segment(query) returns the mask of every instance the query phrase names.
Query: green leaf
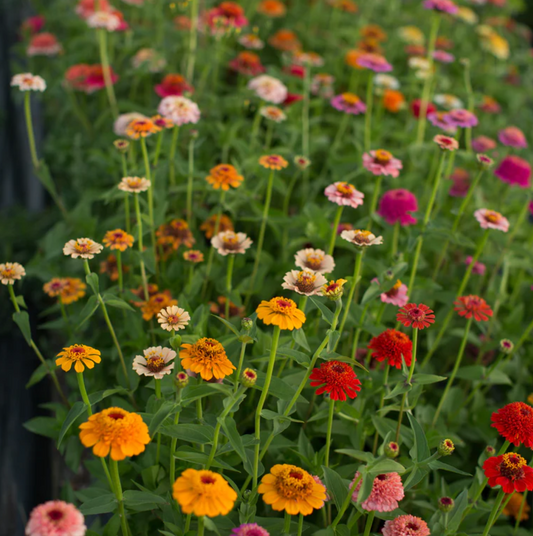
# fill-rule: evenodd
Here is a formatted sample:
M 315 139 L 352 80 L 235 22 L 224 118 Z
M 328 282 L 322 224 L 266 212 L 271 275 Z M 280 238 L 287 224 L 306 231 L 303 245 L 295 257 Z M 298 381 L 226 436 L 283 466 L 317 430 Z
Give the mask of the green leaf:
M 28 345 L 31 345 L 31 338 L 32 340 L 29 318 L 29 314 L 25 311 L 14 312 L 12 316 L 13 320 L 18 326 L 24 337 Z
M 27 309 L 27 306 L 25 302 L 24 297 L 23 295 L 17 295 L 15 299 L 19 306 L 25 309 Z
M 221 322 L 231 331 L 239 338 L 240 334 L 232 323 L 221 317 L 217 315 L 214 314 L 210 315 L 216 318 Z
M 99 294 L 99 278 L 97 274 L 93 272 L 89 273 L 91 274 L 86 275 L 86 281 L 87 283 L 93 291 L 95 295 Z
M 104 295 L 104 302 L 108 305 L 112 307 L 118 308 L 131 311 L 135 311 L 136 310 L 132 308 L 130 304 L 123 300 L 114 296 L 111 294 L 106 294 L 108 295 Z
M 118 393 L 127 393 L 126 389 L 120 387 L 118 388 L 108 389 L 106 390 L 98 391 L 89 395 L 89 400 L 92 406 L 103 400 L 108 397 Z
M 48 367 L 42 363 L 35 369 L 25 387 L 27 389 L 34 385 L 38 383 L 46 376 L 48 372 L 48 368 L 52 369 L 56 366 L 52 361 L 46 360 Z
M 480 380 L 484 379 L 485 375 L 485 367 L 478 365 L 474 365 L 472 366 L 462 367 L 457 370 L 456 378 L 460 379 L 469 380 Z
M 176 410 L 180 405 L 170 401 L 164 401 L 160 408 L 157 411 L 152 418 L 149 428 L 149 433 L 150 437 L 154 437 L 160 427 L 168 416 Z
M 85 502 L 80 506 L 80 512 L 86 516 L 101 514 L 113 512 L 117 507 L 117 502 L 114 494 L 110 493 L 105 493 L 95 498 Z
M 358 450 L 348 449 L 337 449 L 334 451 L 359 460 L 366 463 L 371 463 L 375 457 L 371 453 Z
M 413 448 L 414 452 L 412 456 L 417 462 L 421 462 L 431 456 L 427 439 L 425 434 L 422 428 L 418 422 L 411 413 L 407 413 L 411 428 L 414 434 L 414 446 Z
M 322 318 L 330 325 L 332 325 L 334 317 L 334 313 L 323 303 L 318 299 L 312 296 L 311 295 L 310 299 L 313 304 L 320 310 L 322 314 Z
M 411 391 L 412 387 L 411 385 L 407 384 L 407 382 L 403 380 L 401 380 L 401 381 L 397 383 L 390 393 L 385 396 L 384 399 L 387 400 L 394 398 L 399 395 Z
M 247 458 L 241 436 L 237 430 L 237 426 L 234 419 L 227 415 L 225 419 L 218 417 L 217 420 L 221 425 L 231 445 L 237 454 L 238 454 L 246 468 L 247 462 Z M 247 472 L 253 471 L 253 467 L 248 467 Z
M 208 459 L 208 455 L 204 453 L 196 451 L 191 450 L 185 447 L 180 447 L 175 454 L 175 458 L 186 462 L 192 464 L 200 465 L 201 466 L 205 466 Z M 216 459 L 213 459 L 211 466 L 230 471 L 239 473 L 239 470 L 226 463 Z
M 161 428 L 161 433 L 164 435 L 176 438 L 187 442 L 203 444 L 209 443 L 213 441 L 214 432 L 212 427 L 198 424 L 179 424 L 177 425 L 168 425 Z
M 468 490 L 464 489 L 455 500 L 455 506 L 453 510 L 449 515 L 448 524 L 447 528 L 450 533 L 451 534 L 455 533 L 458 529 L 462 521 L 463 514 L 468 504 Z
M 412 384 L 416 384 L 420 385 L 431 384 L 443 381 L 447 379 L 446 377 L 442 376 L 426 374 L 414 374 L 412 380 Z
M 78 324 L 75 328 L 77 332 L 82 326 L 96 311 L 100 305 L 98 297 L 93 295 L 89 297 L 87 302 L 84 307 L 79 316 L 79 320 Z
M 144 491 L 128 490 L 123 493 L 125 505 L 130 509 L 137 511 L 142 511 L 153 510 L 159 505 L 164 505 L 168 503 L 164 498 L 148 491 Z
M 340 510 L 349 492 L 349 487 L 339 474 L 330 468 L 322 466 L 326 487 L 338 510 Z
M 37 417 L 30 420 L 23 424 L 26 429 L 36 434 L 41 435 L 55 439 L 58 434 L 58 427 L 56 419 L 51 417 Z
M 295 342 L 300 346 L 306 350 L 310 352 L 311 350 L 309 345 L 307 341 L 306 335 L 302 329 L 296 329 L 292 331 L 292 337 Z
M 200 398 L 217 395 L 217 391 L 227 396 L 231 396 L 231 390 L 228 385 L 214 384 L 204 384 L 198 385 L 190 384 L 182 390 L 182 403 L 184 406 Z
M 291 358 L 299 364 L 303 364 L 308 365 L 310 362 L 310 357 L 306 354 L 288 347 L 282 347 L 277 349 L 277 356 L 283 356 Z
M 57 445 L 58 449 L 59 448 L 65 436 L 72 425 L 83 413 L 87 411 L 87 407 L 84 402 L 78 401 L 71 408 L 67 415 L 59 433 Z
M 383 288 L 377 283 L 371 283 L 365 292 L 361 301 L 361 305 L 365 305 L 369 302 L 373 300 L 379 295 L 384 292 Z
M 434 460 L 427 465 L 434 470 L 442 470 L 454 473 L 465 476 L 472 476 L 471 474 L 460 470 L 449 464 L 442 462 L 439 460 Z
M 384 459 L 379 461 L 374 465 L 369 466 L 368 471 L 369 474 L 381 474 L 394 472 L 401 473 L 405 472 L 405 467 L 397 462 L 391 459 Z

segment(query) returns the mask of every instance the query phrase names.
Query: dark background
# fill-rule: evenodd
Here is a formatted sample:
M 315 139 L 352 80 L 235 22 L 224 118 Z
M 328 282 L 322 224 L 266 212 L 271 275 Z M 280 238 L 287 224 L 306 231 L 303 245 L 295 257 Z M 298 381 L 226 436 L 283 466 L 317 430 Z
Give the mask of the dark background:
M 62 473 L 61 460 L 57 457 L 54 445 L 46 438 L 30 433 L 21 424 L 46 412 L 39 405 L 52 401 L 54 394 L 47 379 L 26 391 L 25 386 L 38 363 L 36 357 L 28 347 L 11 319 L 12 312 L 6 288 L 0 290 L 0 529 L 0 536 L 23 536 L 26 516 L 34 506 L 58 496 L 59 486 L 57 475 Z M 49 200 L 38 180 L 33 174 L 27 142 L 22 106 L 19 100 L 15 101 L 10 85 L 14 63 L 19 64 L 24 60 L 12 56 L 11 47 L 20 39 L 19 30 L 22 20 L 36 13 L 28 0 L 0 0 L 0 163 L 0 262 L 13 259 L 24 264 L 31 257 L 36 241 L 50 223 Z M 44 135 L 37 99 L 32 99 L 34 125 L 38 147 Z M 526 0 L 526 11 L 516 19 L 533 27 L 533 0 Z M 38 290 L 28 293 L 25 286 L 25 298 L 30 311 L 39 311 L 39 302 L 33 297 L 43 294 Z M 38 319 L 32 317 L 31 322 L 35 328 Z

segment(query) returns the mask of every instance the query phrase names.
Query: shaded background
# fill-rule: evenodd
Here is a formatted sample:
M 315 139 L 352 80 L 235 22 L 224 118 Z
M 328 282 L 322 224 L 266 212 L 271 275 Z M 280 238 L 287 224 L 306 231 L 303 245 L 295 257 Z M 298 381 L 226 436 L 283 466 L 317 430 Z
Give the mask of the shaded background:
M 12 311 L 6 288 L 0 290 L 0 359 L 3 367 L 0 376 L 0 520 L 0 536 L 23 536 L 26 515 L 36 505 L 58 495 L 57 476 L 63 471 L 61 459 L 57 456 L 55 447 L 47 438 L 28 432 L 21 424 L 32 418 L 46 413 L 40 406 L 53 400 L 54 395 L 46 379 L 27 391 L 25 387 L 38 362 L 11 319 Z M 17 66 L 24 65 L 24 59 L 12 56 L 11 48 L 19 39 L 19 30 L 22 20 L 34 14 L 30 2 L 25 0 L 0 0 L 0 123 L 0 163 L 0 262 L 14 258 L 23 264 L 30 259 L 40 236 L 54 223 L 54 210 L 50 211 L 50 200 L 32 171 L 21 102 L 10 88 L 10 81 L 13 74 L 20 71 Z M 30 313 L 42 310 L 44 306 L 40 299 L 42 291 L 39 287 L 32 289 L 30 280 L 25 286 L 25 297 Z M 45 135 L 41 119 L 39 99 L 31 99 L 37 148 Z M 533 0 L 526 0 L 526 9 L 517 19 L 533 28 Z M 30 321 L 33 328 L 37 325 L 38 319 L 34 317 Z

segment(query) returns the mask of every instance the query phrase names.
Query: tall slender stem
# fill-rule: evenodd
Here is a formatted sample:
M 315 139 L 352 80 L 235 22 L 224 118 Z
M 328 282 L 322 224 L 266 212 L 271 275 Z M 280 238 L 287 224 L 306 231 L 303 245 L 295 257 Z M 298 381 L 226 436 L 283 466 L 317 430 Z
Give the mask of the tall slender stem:
M 118 109 L 112 81 L 107 49 L 107 35 L 105 29 L 97 29 L 99 46 L 104 81 L 110 106 L 114 118 L 118 118 Z
M 329 406 L 327 426 L 326 442 L 325 461 L 325 466 L 329 468 L 330 450 L 331 440 L 333 420 L 334 414 L 335 400 L 329 398 Z
M 328 248 L 328 255 L 332 255 L 334 250 L 339 225 L 343 211 L 344 205 L 339 205 L 336 211 L 332 229 L 331 234 L 330 240 Z
M 360 474 L 350 487 L 347 495 L 344 502 L 341 507 L 339 511 L 337 516 L 333 522 L 330 527 L 334 530 L 344 515 L 352 499 L 353 490 L 355 490 L 360 482 L 364 474 Z
M 175 458 L 174 454 L 176 449 L 177 443 L 177 438 L 172 437 L 170 447 L 169 473 L 170 485 L 172 486 L 175 481 Z M 181 409 L 179 405 L 173 420 L 173 424 L 176 425 L 179 423 L 179 420 Z M 179 389 L 176 398 L 176 403 L 180 405 L 181 399 L 181 389 Z
M 35 140 L 33 128 L 32 117 L 31 110 L 30 91 L 26 91 L 24 97 L 24 103 L 25 117 L 26 125 L 31 157 L 34 168 L 37 169 L 39 166 L 39 161 L 37 156 Z
M 111 476 L 114 486 L 114 491 L 118 504 L 118 513 L 120 518 L 122 531 L 122 536 L 129 536 L 129 528 L 126 516 L 124 505 L 122 489 L 118 467 L 118 463 L 116 460 L 110 459 L 110 469 Z
M 303 96 L 302 119 L 302 152 L 305 157 L 309 157 L 310 148 L 309 143 L 309 116 L 310 94 L 311 66 L 312 65 L 308 64 L 305 66 L 304 77 Z
M 368 513 L 365 525 L 364 534 L 363 536 L 370 536 L 371 530 L 374 520 L 375 515 L 375 511 L 372 511 Z
M 378 198 L 380 193 L 382 180 L 382 176 L 381 175 L 377 177 L 374 189 L 370 207 L 369 212 L 369 221 L 367 226 L 367 230 L 370 231 L 372 227 L 373 220 L 371 219 L 376 211 Z
M 227 271 L 226 282 L 226 294 L 225 313 L 225 317 L 228 322 L 230 319 L 230 297 L 232 290 L 232 277 L 235 258 L 235 254 L 230 254 L 228 257 Z
M 411 381 L 414 373 L 416 358 L 417 350 L 418 332 L 418 328 L 413 328 L 412 354 L 412 358 L 408 376 L 407 380 L 407 384 L 411 386 Z M 407 392 L 403 394 L 401 402 L 399 414 L 395 441 L 398 442 L 399 441 L 403 416 L 404 411 L 408 393 Z
M 119 291 L 121 294 L 123 291 L 123 277 L 122 258 L 122 254 L 121 250 L 117 250 L 116 254 L 117 266 L 118 277 Z
M 195 138 L 192 136 L 189 142 L 188 155 L 188 171 L 187 194 L 187 222 L 190 228 L 191 227 L 192 219 L 192 207 L 193 189 L 194 167 L 194 152 Z
M 138 233 L 139 257 L 139 261 L 140 267 L 145 300 L 148 301 L 149 297 L 148 285 L 147 280 L 145 266 L 143 258 L 143 227 L 139 201 L 138 194 L 134 194 L 134 199 L 137 222 L 138 229 Z
M 365 126 L 364 131 L 364 149 L 367 153 L 371 148 L 371 141 L 372 119 L 373 97 L 373 84 L 374 76 L 372 71 L 369 71 L 369 76 L 367 85 L 366 98 Z
M 179 126 L 175 125 L 173 129 L 169 158 L 169 182 L 172 187 L 176 184 L 175 173 L 175 156 L 176 150 L 179 134 Z M 193 2 L 196 1 L 198 0 L 193 0 Z
M 157 266 L 156 245 L 155 233 L 154 218 L 154 203 L 153 199 L 154 183 L 151 176 L 151 171 L 146 142 L 145 138 L 140 138 L 145 170 L 146 178 L 151 182 L 150 186 L 148 189 L 148 206 L 150 226 L 150 230 L 154 255 L 154 259 Z
M 196 58 L 197 38 L 198 14 L 198 0 L 191 0 L 191 24 L 189 34 L 189 48 L 188 52 L 187 73 L 187 80 L 191 83 L 193 82 L 195 65 Z
M 501 489 L 498 494 L 495 501 L 491 512 L 483 533 L 483 536 L 488 536 L 491 528 L 496 521 L 498 516 L 500 506 L 505 496 L 505 492 Z
M 381 391 L 380 401 L 378 413 L 383 407 L 384 405 L 384 399 L 386 391 L 388 388 L 388 380 L 390 369 L 389 363 L 385 364 L 385 369 L 383 379 L 383 383 Z M 372 454 L 375 456 L 378 447 L 379 435 L 377 429 L 374 438 Z

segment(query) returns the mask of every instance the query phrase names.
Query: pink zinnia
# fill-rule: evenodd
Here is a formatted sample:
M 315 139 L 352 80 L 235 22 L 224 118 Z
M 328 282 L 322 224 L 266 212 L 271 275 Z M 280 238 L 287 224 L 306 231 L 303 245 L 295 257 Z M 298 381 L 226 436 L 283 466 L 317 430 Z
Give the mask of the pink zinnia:
M 455 60 L 455 56 L 452 54 L 448 52 L 441 50 L 435 50 L 433 54 L 433 58 L 437 61 L 441 62 L 442 63 L 451 63 Z
M 62 47 L 53 33 L 46 32 L 34 34 L 28 45 L 27 52 L 27 56 L 55 56 L 62 52 Z
M 390 72 L 393 68 L 391 64 L 382 56 L 378 54 L 372 53 L 362 53 L 356 60 L 357 65 L 361 67 L 366 68 L 375 72 Z
M 387 191 L 381 198 L 379 206 L 378 213 L 388 224 L 393 225 L 398 221 L 402 227 L 417 224 L 417 219 L 413 217 L 410 213 L 418 210 L 418 204 L 415 195 L 406 189 L 396 189 Z
M 430 531 L 426 522 L 418 517 L 410 515 L 403 515 L 391 520 L 386 521 L 382 531 L 382 536 L 430 536 Z
M 358 96 L 352 93 L 346 92 L 336 96 L 331 99 L 330 104 L 336 109 L 343 112 L 355 115 L 358 115 L 366 112 L 366 105 L 361 100 Z
M 380 149 L 363 154 L 363 166 L 372 173 L 377 176 L 385 175 L 389 175 L 395 178 L 399 176 L 399 173 L 402 168 L 402 162 L 398 159 L 393 157 L 391 153 L 385 150 Z
M 21 27 L 23 31 L 28 31 L 32 34 L 35 34 L 41 31 L 45 24 L 45 16 L 36 15 L 38 16 L 33 16 L 26 19 L 22 23 Z
M 449 0 L 425 0 L 423 3 L 424 8 L 428 9 L 432 9 L 436 11 L 447 13 L 452 15 L 457 13 L 459 8 L 455 5 L 453 1 Z
M 234 528 L 230 536 L 269 536 L 269 532 L 255 523 L 246 523 L 248 524 L 243 524 L 236 528 Z
M 61 501 L 50 501 L 36 507 L 31 512 L 30 517 L 25 529 L 26 536 L 84 536 L 86 532 L 87 528 L 84 523 L 84 516 L 77 509 L 74 505 Z
M 486 136 L 481 135 L 477 137 L 472 140 L 472 149 L 477 153 L 483 153 L 495 149 L 497 145 L 496 141 Z
M 404 490 L 400 475 L 394 472 L 393 473 L 381 474 L 374 479 L 371 492 L 368 498 L 361 504 L 362 508 L 368 511 L 389 512 L 398 508 L 398 502 L 404 498 Z M 361 480 L 352 493 L 352 500 L 357 501 L 359 491 L 363 482 Z M 361 475 L 357 472 L 352 483 Z
M 441 129 L 450 134 L 454 134 L 457 130 L 456 127 L 451 124 L 447 121 L 446 116 L 447 112 L 439 111 L 435 111 L 428 114 L 427 117 L 430 123 L 435 126 Z
M 382 302 L 394 305 L 398 307 L 402 307 L 406 305 L 409 301 L 408 296 L 408 287 L 399 280 L 389 291 L 382 293 L 380 297 Z
M 346 182 L 338 181 L 326 187 L 324 194 L 328 199 L 330 201 L 342 206 L 351 206 L 353 209 L 363 204 L 364 194 L 360 192 L 352 185 Z
M 412 113 L 415 118 L 419 119 L 421 114 L 422 104 L 421 99 L 414 99 L 411 104 L 411 109 Z M 434 114 L 437 110 L 436 106 L 432 103 L 428 101 L 426 109 L 426 117 L 429 118 L 430 114 Z
M 442 150 L 454 151 L 459 148 L 459 143 L 455 138 L 447 136 L 441 135 L 439 134 L 434 137 L 433 140 Z
M 472 272 L 473 274 L 480 275 L 484 275 L 486 268 L 485 264 L 484 264 L 480 262 L 476 261 L 473 267 Z M 465 264 L 468 266 L 472 263 L 473 257 L 471 256 L 467 256 L 465 260 Z
M 444 119 L 446 121 L 453 126 L 458 127 L 465 128 L 474 127 L 478 124 L 478 120 L 476 116 L 471 112 L 465 109 L 455 109 L 450 111 L 445 114 Z
M 493 229 L 502 231 L 507 233 L 509 226 L 509 222 L 504 216 L 499 213 L 495 211 L 483 208 L 475 211 L 474 216 L 480 224 L 481 228 L 486 229 Z
M 515 155 L 511 155 L 504 158 L 500 163 L 494 173 L 502 181 L 512 185 L 516 185 L 522 188 L 530 188 L 531 170 L 531 166 L 527 161 Z
M 466 196 L 470 186 L 470 176 L 468 172 L 464 169 L 460 168 L 456 168 L 450 176 L 449 179 L 453 181 L 453 184 L 449 191 L 449 195 L 453 197 L 464 197 Z
M 501 130 L 498 134 L 498 139 L 503 145 L 512 147 L 517 148 L 527 148 L 528 144 L 524 134 L 518 127 L 513 126 L 509 126 Z

